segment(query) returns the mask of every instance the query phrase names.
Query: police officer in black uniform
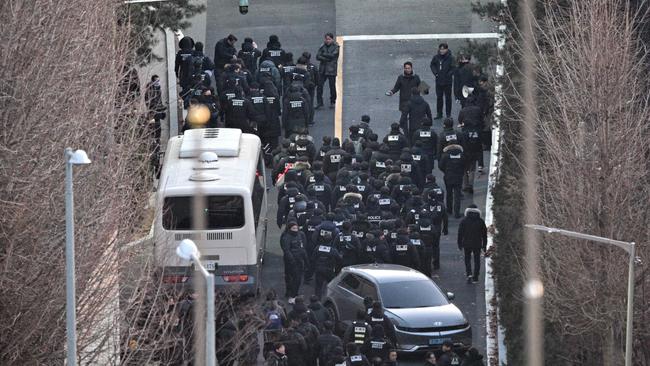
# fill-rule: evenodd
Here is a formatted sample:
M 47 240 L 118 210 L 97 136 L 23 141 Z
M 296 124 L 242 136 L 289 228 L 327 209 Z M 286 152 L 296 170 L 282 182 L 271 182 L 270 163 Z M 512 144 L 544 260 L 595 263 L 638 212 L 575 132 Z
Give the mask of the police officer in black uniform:
M 388 145 L 389 149 L 388 153 L 391 159 L 395 161 L 399 159 L 403 148 L 408 147 L 409 143 L 405 135 L 400 132 L 400 124 L 396 123 L 391 124 L 391 129 L 389 133 L 384 137 L 383 142 L 384 144 Z
M 420 128 L 416 130 L 414 134 L 411 137 L 414 144 L 418 141 L 422 144 L 421 146 L 422 152 L 427 158 L 424 165 L 425 177 L 427 174 L 431 174 L 436 156 L 437 152 L 438 138 L 432 127 L 432 122 L 428 119 L 424 119 Z
M 454 144 L 461 144 L 461 134 L 453 128 L 454 121 L 450 118 L 446 118 L 443 122 L 443 131 L 441 131 L 438 137 L 438 151 L 437 156 L 440 160 L 442 153 L 443 149 L 449 145 Z
M 441 200 L 437 199 L 435 192 L 430 192 L 429 197 L 429 208 L 432 231 L 432 262 L 434 271 L 440 269 L 440 239 L 441 235 L 448 235 L 448 215 L 445 209 L 444 204 Z
M 382 325 L 387 337 L 392 343 L 393 345 L 397 345 L 397 339 L 394 326 L 392 322 L 389 318 L 385 316 L 383 308 L 381 302 L 375 301 L 372 306 L 372 310 L 366 317 L 366 321 L 372 328 L 376 325 Z
M 371 366 L 365 355 L 360 352 L 360 347 L 353 343 L 348 343 L 346 347 L 347 356 L 345 360 L 345 366 Z
M 338 246 L 340 250 L 342 257 L 342 267 L 358 264 L 360 259 L 361 249 L 361 245 L 359 239 L 352 231 L 352 223 L 348 221 L 343 223 L 341 229 L 341 233 L 338 237 Z
M 385 335 L 384 329 L 382 325 L 377 324 L 372 327 L 372 336 L 364 352 L 367 358 L 371 360 L 377 357 L 381 358 L 383 360 L 387 360 L 389 351 L 393 348 L 393 344 L 390 341 Z
M 365 347 L 369 341 L 371 337 L 371 333 L 372 329 L 368 322 L 365 321 L 367 313 L 362 310 L 358 310 L 356 316 L 356 320 L 351 323 L 347 328 L 344 335 L 343 340 L 345 344 L 352 343 L 356 344 L 360 347 Z
M 462 146 L 457 144 L 451 144 L 444 148 L 439 164 L 439 168 L 444 174 L 444 178 L 446 193 L 446 198 L 447 212 L 451 214 L 453 210 L 454 218 L 460 218 L 461 187 L 466 166 L 464 152 Z
M 291 85 L 288 90 L 288 95 L 284 100 L 282 114 L 283 126 L 285 130 L 285 137 L 287 137 L 294 133 L 297 133 L 300 128 L 307 128 L 309 117 L 309 108 L 305 99 L 302 95 L 299 88 Z
M 343 167 L 344 159 L 348 154 L 345 150 L 341 149 L 340 140 L 337 138 L 333 138 L 331 148 L 323 157 L 323 171 L 332 181 L 336 181 L 336 177 L 339 170 Z
M 315 295 L 320 299 L 322 296 L 323 290 L 323 286 L 333 279 L 338 271 L 341 267 L 342 257 L 340 253 L 335 246 L 332 246 L 324 244 L 319 244 L 314 250 L 312 257 L 312 264 L 314 268 L 315 276 Z
M 299 231 L 297 222 L 292 220 L 287 223 L 286 229 L 281 236 L 280 242 L 284 255 L 286 294 L 289 303 L 294 303 L 299 291 L 300 285 L 302 281 L 304 269 L 307 262 L 307 254 L 304 247 L 306 240 L 304 233 Z
M 391 243 L 391 252 L 393 263 L 416 269 L 420 268 L 420 262 L 417 250 L 411 243 L 408 232 L 403 228 L 399 228 L 396 233 L 396 238 Z
M 241 129 L 243 133 L 255 133 L 255 112 L 252 104 L 250 100 L 243 96 L 241 88 L 237 87 L 235 90 L 235 97 L 228 100 L 225 109 L 225 124 L 227 128 L 237 128 Z

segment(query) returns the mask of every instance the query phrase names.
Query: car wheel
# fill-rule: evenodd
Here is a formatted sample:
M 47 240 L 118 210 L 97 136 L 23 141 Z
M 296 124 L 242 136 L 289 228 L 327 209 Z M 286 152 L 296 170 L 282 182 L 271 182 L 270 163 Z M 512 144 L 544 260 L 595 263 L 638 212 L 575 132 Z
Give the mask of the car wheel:
M 342 336 L 345 331 L 346 330 L 341 328 L 343 328 L 343 324 L 339 321 L 339 318 L 333 303 L 329 302 L 325 302 L 325 307 L 328 311 L 330 315 L 330 316 L 333 320 L 334 326 L 334 333 Z

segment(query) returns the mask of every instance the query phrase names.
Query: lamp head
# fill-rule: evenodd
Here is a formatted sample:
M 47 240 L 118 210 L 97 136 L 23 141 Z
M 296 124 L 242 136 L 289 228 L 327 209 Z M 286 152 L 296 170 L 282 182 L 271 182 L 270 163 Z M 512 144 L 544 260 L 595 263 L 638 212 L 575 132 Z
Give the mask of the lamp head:
M 68 164 L 69 163 L 75 165 L 81 165 L 90 164 L 91 162 L 86 153 L 84 150 L 79 149 L 69 154 Z
M 181 241 L 176 249 L 176 252 L 179 257 L 186 260 L 191 260 L 193 256 L 200 257 L 199 251 L 196 245 L 191 239 L 185 239 Z

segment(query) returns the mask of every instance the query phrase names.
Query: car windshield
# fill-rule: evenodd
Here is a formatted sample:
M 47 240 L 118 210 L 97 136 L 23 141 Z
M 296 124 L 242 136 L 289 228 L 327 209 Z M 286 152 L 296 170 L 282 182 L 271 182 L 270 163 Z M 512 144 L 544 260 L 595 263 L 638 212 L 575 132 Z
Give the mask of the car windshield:
M 386 283 L 381 283 L 379 286 L 382 302 L 385 308 L 411 308 L 439 306 L 448 304 L 446 297 L 440 291 L 430 280 L 416 280 L 414 281 L 405 281 Z

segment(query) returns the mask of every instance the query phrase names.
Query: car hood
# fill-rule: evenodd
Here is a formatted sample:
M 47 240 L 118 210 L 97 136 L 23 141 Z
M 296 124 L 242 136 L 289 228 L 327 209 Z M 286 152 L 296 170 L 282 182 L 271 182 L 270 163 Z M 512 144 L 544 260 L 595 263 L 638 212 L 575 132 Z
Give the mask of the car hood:
M 393 320 L 396 326 L 412 328 L 426 328 L 439 327 L 456 326 L 464 324 L 467 322 L 461 311 L 454 304 L 448 304 L 443 306 L 412 308 L 389 308 L 384 310 L 387 316 Z

